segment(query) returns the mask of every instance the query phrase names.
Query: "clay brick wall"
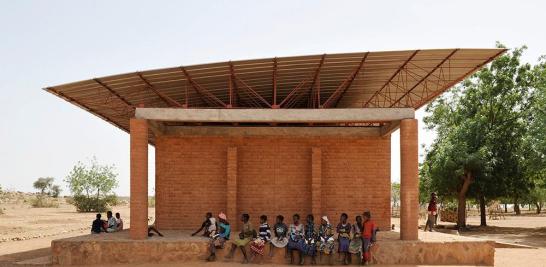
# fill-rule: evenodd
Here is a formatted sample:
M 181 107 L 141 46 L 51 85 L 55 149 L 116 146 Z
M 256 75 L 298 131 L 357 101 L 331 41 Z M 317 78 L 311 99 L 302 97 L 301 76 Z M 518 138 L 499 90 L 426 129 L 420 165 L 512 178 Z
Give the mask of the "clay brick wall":
M 253 224 L 257 227 L 259 215 L 266 214 L 271 225 L 275 217 L 279 213 L 285 216 L 285 222 L 289 224 L 293 213 L 299 213 L 303 220 L 306 215 L 318 209 L 316 203 L 320 203 L 321 214 L 314 214 L 317 221 L 321 215 L 326 214 L 333 223 L 337 223 L 342 212 L 349 213 L 351 223 L 357 214 L 361 214 L 365 209 L 369 209 L 381 229 L 388 230 L 390 223 L 390 137 L 348 138 L 325 137 L 321 138 L 277 137 L 210 137 L 188 136 L 161 136 L 156 139 L 156 220 L 159 227 L 165 229 L 196 229 L 202 221 L 204 213 L 211 211 L 215 214 L 228 209 L 228 200 L 232 203 L 229 209 L 236 209 L 237 219 L 228 213 L 232 226 L 238 226 L 240 214 L 245 212 L 250 214 Z M 320 199 L 313 201 L 313 192 L 320 192 Z M 236 157 L 236 165 L 232 162 L 228 165 L 228 154 L 230 158 Z M 320 179 L 312 178 L 313 173 L 321 175 Z M 321 171 L 313 171 L 313 161 L 316 169 L 318 165 Z M 232 191 L 237 190 L 235 200 Z M 228 184 L 232 189 L 228 194 Z M 316 187 L 319 180 L 320 190 Z M 316 153 L 313 158 L 313 147 Z

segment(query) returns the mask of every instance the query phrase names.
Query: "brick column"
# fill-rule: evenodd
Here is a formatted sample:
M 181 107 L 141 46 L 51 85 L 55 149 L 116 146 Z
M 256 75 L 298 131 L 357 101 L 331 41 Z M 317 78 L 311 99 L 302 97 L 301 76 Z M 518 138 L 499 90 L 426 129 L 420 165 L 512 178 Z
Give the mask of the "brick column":
M 321 170 L 322 166 L 322 155 L 320 147 L 312 147 L 312 164 L 311 168 L 312 174 L 311 186 L 312 194 L 312 213 L 315 218 L 319 218 L 323 215 L 321 207 L 321 190 L 322 182 L 321 180 L 322 174 Z
M 148 215 L 148 122 L 145 120 L 132 118 L 130 121 L 130 235 L 131 239 L 147 239 Z
M 228 218 L 231 222 L 232 230 L 236 230 L 238 224 L 237 209 L 237 147 L 228 147 L 227 156 L 227 173 L 226 198 L 226 214 Z
M 401 199 L 400 214 L 400 236 L 402 240 L 418 240 L 418 209 L 419 205 L 418 200 L 418 130 L 418 124 L 416 119 L 403 119 L 400 124 L 400 153 L 401 165 L 400 163 L 401 172 L 400 201 Z

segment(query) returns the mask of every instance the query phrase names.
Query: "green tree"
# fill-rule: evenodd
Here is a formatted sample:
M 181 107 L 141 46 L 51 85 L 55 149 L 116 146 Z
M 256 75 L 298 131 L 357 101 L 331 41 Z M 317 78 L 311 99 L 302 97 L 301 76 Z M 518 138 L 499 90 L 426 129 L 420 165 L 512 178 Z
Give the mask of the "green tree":
M 540 213 L 546 201 L 546 57 L 540 57 L 538 65 L 533 68 L 534 76 L 533 95 L 530 108 L 528 130 L 523 140 L 524 144 L 522 151 L 523 157 L 524 173 L 529 179 L 533 181 L 533 187 L 530 192 L 525 198 L 526 201 L 535 205 L 537 213 Z
M 523 144 L 521 137 L 525 135 L 534 76 L 531 66 L 520 62 L 521 56 L 526 47 L 512 50 L 499 58 L 426 107 L 429 115 L 424 118 L 425 126 L 437 132 L 437 138 L 426 152 L 425 161 L 422 166 L 423 183 L 428 184 L 441 195 L 458 198 L 458 228 L 466 228 L 466 217 L 465 208 L 467 196 L 474 197 L 480 205 L 481 215 L 481 225 L 486 226 L 486 214 L 485 207 L 487 202 L 505 195 L 509 195 L 516 199 L 529 192 L 532 185 L 528 177 L 522 174 L 522 160 L 520 151 Z
M 79 211 L 89 212 L 90 211 L 103 211 L 110 205 L 116 202 L 117 199 L 113 191 L 118 185 L 117 176 L 114 165 L 100 165 L 94 157 L 86 166 L 82 162 L 78 162 L 73 168 L 69 175 L 65 179 L 73 196 L 73 202 Z
M 52 177 L 40 177 L 33 183 L 33 187 L 38 190 L 40 190 L 40 194 L 43 196 L 47 194 L 47 196 L 50 196 L 56 198 L 60 195 L 61 189 L 59 185 L 54 185 L 54 178 Z
M 38 190 L 40 190 L 40 192 L 43 196 L 45 194 L 47 189 L 51 187 L 53 184 L 54 178 L 52 177 L 40 177 L 33 183 L 33 187 Z

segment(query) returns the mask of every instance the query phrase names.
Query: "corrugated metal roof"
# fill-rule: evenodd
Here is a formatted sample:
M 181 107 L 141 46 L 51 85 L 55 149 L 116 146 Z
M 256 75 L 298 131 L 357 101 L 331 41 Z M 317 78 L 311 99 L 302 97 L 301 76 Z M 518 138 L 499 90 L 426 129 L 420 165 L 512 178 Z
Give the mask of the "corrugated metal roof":
M 506 49 L 429 49 L 421 50 L 365 52 L 287 57 L 234 61 L 159 69 L 101 77 L 67 84 L 47 87 L 46 90 L 100 117 L 125 131 L 129 132 L 129 120 L 134 114 L 134 108 L 141 105 L 145 107 L 216 108 L 331 108 L 383 107 L 411 107 L 417 109 L 503 53 Z

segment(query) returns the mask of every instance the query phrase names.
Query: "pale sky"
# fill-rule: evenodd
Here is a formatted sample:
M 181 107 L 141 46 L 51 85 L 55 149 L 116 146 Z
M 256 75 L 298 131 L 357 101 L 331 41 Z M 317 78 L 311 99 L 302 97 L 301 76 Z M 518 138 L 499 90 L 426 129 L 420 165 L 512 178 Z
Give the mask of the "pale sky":
M 53 176 L 59 184 L 66 176 L 76 162 L 96 156 L 101 163 L 116 164 L 119 175 L 119 186 L 116 191 L 120 195 L 129 195 L 129 135 L 85 111 L 42 90 L 43 87 L 108 75 L 150 69 L 220 61 L 311 54 L 437 48 L 493 48 L 497 39 L 511 48 L 525 44 L 530 47 L 525 56 L 526 61 L 535 62 L 539 55 L 546 54 L 546 38 L 544 16 L 546 1 L 294 1 L 52 1 L 18 1 L 0 0 L 0 186 L 14 190 L 33 191 L 32 182 L 41 176 Z M 399 136 L 396 132 L 392 137 L 392 181 L 399 181 Z M 422 130 L 419 136 L 419 144 L 430 144 L 435 136 Z M 153 147 L 150 151 L 150 193 L 152 193 L 154 172 Z M 422 110 L 417 113 L 420 120 L 424 114 Z

